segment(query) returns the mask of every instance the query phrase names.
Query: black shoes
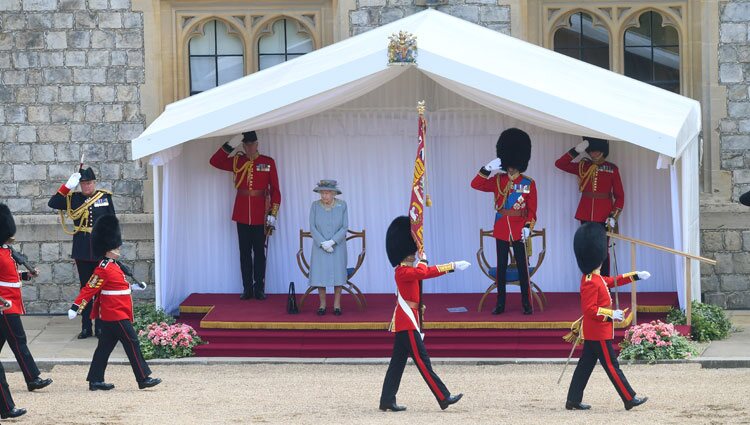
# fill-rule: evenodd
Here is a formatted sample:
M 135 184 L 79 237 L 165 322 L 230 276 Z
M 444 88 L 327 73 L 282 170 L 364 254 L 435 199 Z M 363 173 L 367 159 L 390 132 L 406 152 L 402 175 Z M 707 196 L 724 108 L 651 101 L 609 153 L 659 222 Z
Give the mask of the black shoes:
M 38 377 L 32 381 L 28 382 L 27 381 L 27 385 L 28 391 L 33 391 L 35 390 L 44 388 L 49 385 L 53 382 L 53 380 L 48 378 L 47 379 L 43 379 L 39 377 Z
M 263 290 L 259 291 L 255 291 L 254 296 L 256 300 L 265 300 L 267 297 Z
M 325 308 L 322 307 L 317 310 L 317 315 L 322 316 L 326 314 L 326 308 Z
M 114 384 L 107 383 L 103 382 L 89 382 L 89 390 L 91 391 L 102 390 L 106 391 L 114 389 Z
M 526 315 L 531 315 L 533 312 L 531 307 L 524 307 L 523 310 L 523 314 Z
M 247 292 L 243 292 L 240 297 L 241 300 L 246 300 L 252 298 L 252 297 L 250 293 L 246 291 Z
M 381 404 L 378 408 L 382 411 L 386 411 L 390 410 L 394 412 L 398 412 L 407 410 L 405 406 L 400 406 L 393 402 L 394 403 L 386 404 Z
M 0 418 L 2 419 L 13 418 L 21 416 L 27 413 L 27 410 L 23 408 L 19 408 L 13 407 L 10 411 L 6 412 L 0 412 Z
M 454 396 L 452 395 L 441 401 L 439 401 L 440 409 L 444 410 L 451 405 L 456 403 L 463 397 L 463 393 L 458 393 L 460 394 Z
M 85 339 L 92 336 L 92 332 L 91 329 L 83 329 L 79 335 L 78 334 L 77 339 Z
M 625 401 L 624 404 L 626 410 L 630 410 L 634 407 L 638 406 L 645 403 L 648 399 L 648 397 L 638 398 L 640 397 L 634 397 L 629 401 Z
M 565 408 L 568 410 L 588 410 L 592 407 L 590 405 L 579 402 L 575 403 L 574 402 L 566 401 Z
M 492 312 L 493 315 L 498 315 L 504 313 L 504 305 L 496 305 Z
M 157 385 L 163 381 L 159 378 L 153 378 L 149 377 L 145 379 L 145 380 L 138 383 L 139 389 L 143 389 L 153 387 Z
M 333 314 L 336 316 L 341 316 L 342 314 L 342 312 L 341 308 L 334 308 Z

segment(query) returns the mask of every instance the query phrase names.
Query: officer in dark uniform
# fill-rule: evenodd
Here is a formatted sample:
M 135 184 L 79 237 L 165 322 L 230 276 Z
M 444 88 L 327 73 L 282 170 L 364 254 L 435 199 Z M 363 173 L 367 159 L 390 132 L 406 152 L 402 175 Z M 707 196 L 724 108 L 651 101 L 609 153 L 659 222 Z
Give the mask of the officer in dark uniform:
M 582 403 L 584 391 L 598 359 L 622 400 L 627 411 L 646 402 L 648 397 L 637 397 L 619 366 L 616 353 L 613 347 L 614 331 L 614 321 L 624 321 L 625 312 L 612 305 L 612 299 L 608 289 L 650 278 L 650 273 L 646 271 L 631 272 L 614 277 L 602 276 L 599 271 L 607 255 L 607 240 L 605 228 L 598 223 L 590 222 L 582 225 L 576 232 L 574 238 L 574 250 L 579 268 L 583 274 L 580 287 L 582 318 L 579 339 L 583 340 L 583 350 L 572 378 L 567 397 L 566 410 L 588 410 L 592 406 Z
M 252 298 L 260 300 L 265 299 L 266 239 L 274 229 L 281 200 L 276 164 L 272 157 L 259 154 L 257 135 L 253 130 L 234 137 L 217 150 L 210 160 L 211 165 L 222 170 L 233 172 L 234 185 L 237 190 L 234 205 L 232 219 L 237 223 L 243 291 L 240 298 L 244 300 Z M 235 151 L 241 142 L 245 151 Z
M 81 289 L 87 283 L 98 263 L 92 251 L 91 233 L 93 225 L 98 218 L 107 215 L 114 215 L 115 211 L 111 192 L 96 188 L 96 176 L 90 167 L 80 169 L 78 173 L 73 173 L 70 177 L 49 200 L 48 206 L 54 209 L 60 210 L 61 224 L 67 234 L 73 235 L 72 256 L 76 264 Z M 88 305 L 88 310 L 82 313 L 82 330 L 77 338 L 82 339 L 92 336 L 92 322 L 90 317 L 91 305 Z M 66 218 L 73 219 L 73 228 L 69 230 L 64 222 Z M 71 192 L 80 183 L 81 192 Z M 101 331 L 97 325 L 96 329 L 97 337 Z

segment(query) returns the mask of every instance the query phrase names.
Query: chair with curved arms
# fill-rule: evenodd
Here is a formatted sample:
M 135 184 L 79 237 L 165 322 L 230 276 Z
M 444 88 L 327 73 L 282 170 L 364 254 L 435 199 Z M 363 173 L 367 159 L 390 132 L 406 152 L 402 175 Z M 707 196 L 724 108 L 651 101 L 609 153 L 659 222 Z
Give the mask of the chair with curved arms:
M 364 228 L 362 231 L 347 230 L 346 244 L 353 240 L 359 239 L 361 244 L 361 249 L 358 255 L 356 264 L 352 267 L 347 267 L 347 280 L 346 284 L 342 286 L 343 290 L 354 296 L 354 298 L 357 303 L 359 310 L 364 310 L 366 306 L 365 296 L 361 291 L 351 280 L 356 274 L 362 266 L 366 252 L 366 236 Z M 304 248 L 305 238 L 312 238 L 311 232 L 300 229 L 300 234 L 299 238 L 300 246 L 299 250 L 296 255 L 297 263 L 303 275 L 309 279 L 310 269 L 310 264 L 305 255 Z M 316 287 L 309 287 L 303 295 L 298 305 L 301 311 L 305 300 L 308 295 L 316 289 Z
M 532 289 L 532 295 L 538 306 L 540 311 L 544 311 L 544 307 L 547 303 L 546 296 L 536 283 L 532 281 L 532 278 L 539 269 L 545 257 L 546 251 L 546 229 L 533 230 L 529 239 L 531 247 L 535 238 L 541 239 L 542 247 L 541 251 L 537 255 L 535 265 L 529 267 L 529 282 Z M 476 254 L 478 263 L 482 271 L 492 282 L 483 295 L 479 303 L 477 312 L 481 312 L 486 298 L 491 292 L 497 288 L 497 270 L 496 266 L 491 265 L 485 256 L 484 243 L 484 238 L 491 238 L 493 245 L 495 241 L 491 230 L 480 229 L 480 247 Z M 516 265 L 515 259 L 510 251 L 509 253 L 510 261 L 506 275 L 506 285 L 520 285 L 520 275 Z M 532 258 L 528 257 L 530 265 Z

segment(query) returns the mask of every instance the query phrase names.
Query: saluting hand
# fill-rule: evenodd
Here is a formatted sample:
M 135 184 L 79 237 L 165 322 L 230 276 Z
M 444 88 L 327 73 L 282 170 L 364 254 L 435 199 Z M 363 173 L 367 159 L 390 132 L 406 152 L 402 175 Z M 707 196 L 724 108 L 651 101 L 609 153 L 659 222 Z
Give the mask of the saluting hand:
M 70 190 L 73 190 L 79 183 L 81 178 L 81 174 L 77 172 L 71 175 L 65 184 L 65 187 Z
M 234 136 L 226 143 L 233 149 L 235 149 L 242 143 L 243 137 L 242 133 Z
M 581 154 L 589 147 L 589 143 L 588 140 L 584 140 L 580 143 L 574 148 L 577 153 Z
M 501 161 L 499 158 L 495 158 L 487 164 L 484 168 L 489 171 L 495 171 L 500 170 L 501 166 Z

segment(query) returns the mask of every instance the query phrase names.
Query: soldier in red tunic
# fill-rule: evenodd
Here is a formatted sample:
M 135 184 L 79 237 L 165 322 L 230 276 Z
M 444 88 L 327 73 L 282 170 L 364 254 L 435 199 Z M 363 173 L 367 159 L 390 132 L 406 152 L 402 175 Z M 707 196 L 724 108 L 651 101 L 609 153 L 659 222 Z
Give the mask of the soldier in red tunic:
M 29 281 L 38 275 L 37 270 L 19 272 L 17 263 L 13 256 L 13 251 L 9 244 L 13 242 L 13 237 L 16 232 L 15 222 L 9 209 L 5 204 L 0 204 L 0 255 L 0 297 L 11 303 L 10 307 L 4 310 L 0 316 L 0 349 L 7 342 L 14 354 L 27 385 L 29 391 L 43 388 L 53 383 L 52 379 L 42 379 L 38 368 L 27 344 L 27 337 L 20 316 L 25 314 L 25 310 L 22 295 L 22 281 Z
M 626 411 L 644 403 L 648 397 L 637 397 L 619 366 L 616 353 L 613 348 L 614 329 L 613 322 L 624 320 L 625 311 L 613 308 L 609 287 L 611 288 L 650 278 L 650 273 L 645 271 L 632 272 L 614 277 L 601 276 L 600 268 L 606 256 L 607 244 L 605 228 L 596 223 L 585 223 L 576 232 L 574 238 L 574 249 L 578 265 L 583 275 L 581 281 L 581 309 L 583 315 L 579 338 L 583 340 L 583 350 L 572 378 L 567 397 L 566 410 L 590 410 L 590 405 L 582 403 L 584 390 L 595 365 L 599 361 L 623 401 Z
M 101 260 L 88 282 L 81 290 L 68 312 L 68 317 L 72 320 L 83 310 L 93 297 L 97 296 L 92 312 L 93 318 L 101 322 L 101 332 L 87 378 L 90 391 L 114 389 L 114 384 L 104 382 L 105 371 L 110 354 L 119 340 L 128 357 L 139 388 L 143 389 L 157 385 L 162 381 L 158 378 L 150 378 L 151 371 L 141 352 L 138 337 L 132 325 L 133 313 L 131 290 L 143 290 L 146 286 L 128 283 L 122 270 L 116 261 L 120 254 L 119 249 L 122 244 L 119 222 L 114 215 L 104 215 L 94 223 L 92 234 L 93 254 Z
M 555 162 L 555 166 L 559 169 L 577 176 L 581 198 L 575 216 L 582 224 L 586 222 L 595 222 L 609 229 L 614 229 L 618 218 L 624 206 L 624 191 L 618 167 L 613 163 L 606 161 L 609 151 L 608 141 L 591 137 L 584 137 L 582 142 L 567 152 Z M 610 275 L 609 254 L 603 262 L 601 273 L 605 276 Z M 591 159 L 585 158 L 577 162 L 572 161 L 585 151 L 588 153 Z
M 429 356 L 425 348 L 421 331 L 422 325 L 422 280 L 436 277 L 455 270 L 464 270 L 471 265 L 464 260 L 435 266 L 428 266 L 426 256 L 422 254 L 419 262 L 414 266 L 417 246 L 411 234 L 409 217 L 401 216 L 393 220 L 387 231 L 386 240 L 386 248 L 389 260 L 394 267 L 398 301 L 394 313 L 390 330 L 395 333 L 395 338 L 392 356 L 383 384 L 380 401 L 380 410 L 402 411 L 407 408 L 396 404 L 396 396 L 408 356 L 412 357 L 422 376 L 443 410 L 460 400 L 463 394 L 452 395 L 432 368 Z
M 234 137 L 220 148 L 210 159 L 210 164 L 219 169 L 233 172 L 235 188 L 237 189 L 232 218 L 237 223 L 243 290 L 242 299 L 265 299 L 265 274 L 266 260 L 265 245 L 266 237 L 274 229 L 281 200 L 276 164 L 272 158 L 258 153 L 257 135 L 253 130 Z M 235 155 L 231 155 L 241 141 L 244 145 L 244 152 L 238 151 Z M 266 200 L 270 197 L 270 207 Z
M 534 180 L 522 174 L 527 168 L 531 152 L 531 142 L 528 134 L 518 128 L 509 128 L 501 134 L 496 145 L 497 158 L 481 168 L 471 183 L 471 187 L 480 191 L 494 193 L 495 218 L 493 235 L 496 240 L 497 263 L 496 274 L 498 297 L 496 306 L 491 314 L 500 314 L 504 312 L 506 300 L 506 280 L 510 246 L 512 245 L 519 274 L 523 314 L 532 314 L 531 293 L 525 244 L 536 222 L 537 192 Z M 491 176 L 491 172 L 501 170 L 507 171 Z

